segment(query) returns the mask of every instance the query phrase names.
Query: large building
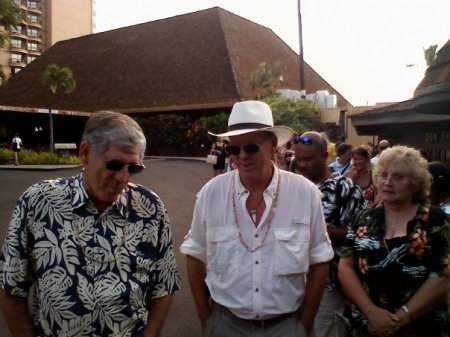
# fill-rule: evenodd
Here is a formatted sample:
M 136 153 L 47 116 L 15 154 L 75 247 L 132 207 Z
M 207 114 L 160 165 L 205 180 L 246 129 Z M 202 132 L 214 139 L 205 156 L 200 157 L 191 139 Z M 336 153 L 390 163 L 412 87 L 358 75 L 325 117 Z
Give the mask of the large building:
M 47 49 L 59 41 L 90 34 L 92 34 L 94 29 L 93 16 L 93 0 L 14 0 L 15 4 L 20 8 L 27 13 L 28 21 L 24 22 L 13 30 L 10 35 L 10 42 L 2 49 L 0 49 L 0 64 L 7 77 L 16 74 L 39 56 Z
M 6 139 L 11 138 L 15 131 L 20 132 L 22 139 L 30 144 L 38 138 L 34 134 L 35 127 L 42 126 L 42 139 L 48 139 L 47 114 L 50 105 L 54 114 L 55 142 L 78 142 L 87 114 L 102 110 L 112 110 L 124 113 L 146 116 L 150 114 L 174 113 L 200 117 L 221 112 L 229 112 L 236 101 L 255 99 L 257 95 L 250 85 L 250 79 L 254 70 L 263 62 L 270 64 L 280 61 L 286 66 L 286 76 L 283 82 L 283 88 L 299 90 L 299 56 L 271 30 L 218 7 L 58 42 L 25 69 L 10 79 L 5 86 L 0 87 L 0 143 L 2 138 L 2 127 Z M 71 68 L 77 84 L 75 90 L 68 95 L 60 91 L 54 95 L 41 80 L 47 66 L 52 63 Z M 305 62 L 304 67 L 306 93 L 326 90 L 336 97 L 337 106 L 346 110 L 350 104 L 338 91 Z

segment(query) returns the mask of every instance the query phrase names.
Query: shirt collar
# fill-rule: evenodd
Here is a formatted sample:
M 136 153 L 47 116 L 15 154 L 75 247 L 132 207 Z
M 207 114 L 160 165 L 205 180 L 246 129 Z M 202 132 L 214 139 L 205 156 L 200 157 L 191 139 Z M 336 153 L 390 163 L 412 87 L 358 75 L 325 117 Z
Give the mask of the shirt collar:
M 78 209 L 83 207 L 94 206 L 85 188 L 83 181 L 83 173 L 82 173 L 72 178 L 71 204 L 72 209 Z M 127 186 L 118 197 L 118 199 L 112 203 L 109 208 L 114 211 L 117 211 L 123 218 L 127 219 L 128 205 L 128 199 L 130 195 L 129 187 Z
M 266 189 L 265 188 L 264 194 L 269 194 L 274 199 L 277 187 L 277 185 L 278 177 L 280 173 L 279 172 L 279 168 L 275 165 L 272 162 L 272 166 L 274 169 L 273 175 L 270 183 Z M 242 185 L 238 169 L 234 171 L 237 172 L 234 174 L 232 179 L 235 179 L 236 192 L 238 196 L 238 198 L 240 198 L 248 193 L 248 190 Z

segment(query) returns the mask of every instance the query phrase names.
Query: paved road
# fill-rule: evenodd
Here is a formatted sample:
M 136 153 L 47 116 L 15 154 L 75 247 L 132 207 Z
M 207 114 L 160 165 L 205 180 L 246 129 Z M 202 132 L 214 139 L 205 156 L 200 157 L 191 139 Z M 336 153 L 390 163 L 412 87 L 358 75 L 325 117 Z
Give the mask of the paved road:
M 165 203 L 170 215 L 173 231 L 173 239 L 176 256 L 181 276 L 183 289 L 177 293 L 165 324 L 161 337 L 176 337 L 183 336 L 192 337 L 201 336 L 199 323 L 197 319 L 193 302 L 188 285 L 185 267 L 185 258 L 179 252 L 179 247 L 190 225 L 195 199 L 195 195 L 202 185 L 212 177 L 212 169 L 210 165 L 197 161 L 152 159 L 145 162 L 147 169 L 135 177 L 134 181 L 144 185 L 155 191 Z M 64 169 L 66 170 L 45 171 L 0 170 L 0 240 L 3 242 L 11 212 L 19 196 L 29 185 L 40 180 L 73 175 L 78 173 L 80 169 Z M 3 317 L 0 314 L 0 337 L 11 337 L 6 327 Z

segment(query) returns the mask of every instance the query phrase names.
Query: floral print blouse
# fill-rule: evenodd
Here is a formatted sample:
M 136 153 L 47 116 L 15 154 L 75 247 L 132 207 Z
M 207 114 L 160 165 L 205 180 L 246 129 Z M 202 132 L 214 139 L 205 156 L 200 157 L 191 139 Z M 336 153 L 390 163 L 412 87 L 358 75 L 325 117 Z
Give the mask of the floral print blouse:
M 384 239 L 385 233 L 384 209 L 382 201 L 372 207 L 364 210 L 357 216 L 350 229 L 341 252 L 341 257 L 352 257 L 355 271 L 363 286 L 374 304 L 387 310 L 394 312 L 407 302 L 428 278 L 439 277 L 450 277 L 450 224 L 444 213 L 439 208 L 424 204 L 420 206 L 416 215 L 407 225 L 407 235 L 403 237 L 395 237 L 391 239 Z M 430 336 L 437 337 L 448 336 L 449 324 L 447 308 L 447 303 L 445 299 L 440 306 L 401 330 L 396 336 Z M 350 302 L 346 310 L 346 315 L 350 323 L 350 336 L 371 336 L 367 331 L 367 320 L 360 310 Z

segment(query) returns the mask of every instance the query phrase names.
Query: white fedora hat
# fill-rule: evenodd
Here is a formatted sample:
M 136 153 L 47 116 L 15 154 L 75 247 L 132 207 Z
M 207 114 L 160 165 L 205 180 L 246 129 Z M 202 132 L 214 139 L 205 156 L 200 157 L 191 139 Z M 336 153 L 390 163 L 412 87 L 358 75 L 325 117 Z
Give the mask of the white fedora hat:
M 230 136 L 235 136 L 258 131 L 265 131 L 274 133 L 277 137 L 278 141 L 278 146 L 284 145 L 287 142 L 293 137 L 294 132 L 291 128 L 284 126 L 274 126 L 272 113 L 270 107 L 266 103 L 259 101 L 245 101 L 243 102 L 238 102 L 234 104 L 228 121 L 228 131 L 224 133 L 216 134 L 208 132 L 211 135 L 224 138 L 224 139 L 228 140 Z

